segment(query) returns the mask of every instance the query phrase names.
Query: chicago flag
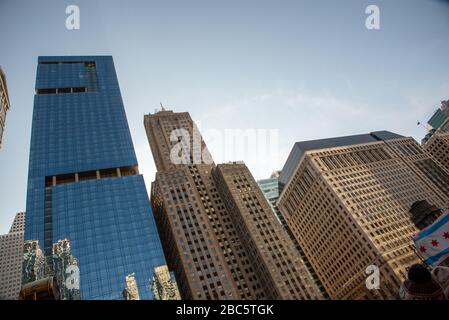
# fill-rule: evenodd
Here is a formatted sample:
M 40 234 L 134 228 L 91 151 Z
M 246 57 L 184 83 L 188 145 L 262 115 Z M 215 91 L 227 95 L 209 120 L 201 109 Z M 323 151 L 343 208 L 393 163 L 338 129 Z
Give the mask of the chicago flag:
M 424 229 L 415 236 L 414 240 L 415 246 L 420 255 L 425 259 L 426 263 L 433 266 L 437 265 L 447 258 L 449 257 L 449 211 L 446 211 L 431 225 Z

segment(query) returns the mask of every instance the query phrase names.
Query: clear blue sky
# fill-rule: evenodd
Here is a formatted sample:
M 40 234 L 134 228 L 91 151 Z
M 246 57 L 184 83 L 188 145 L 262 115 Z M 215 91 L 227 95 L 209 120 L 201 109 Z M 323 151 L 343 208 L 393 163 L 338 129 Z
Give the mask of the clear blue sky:
M 280 169 L 295 141 L 361 133 L 377 130 L 390 130 L 420 140 L 426 131 L 416 125 L 417 119 L 425 122 L 439 105 L 440 100 L 449 98 L 449 2 L 436 0 L 352 1 L 260 1 L 209 0 L 205 1 L 87 1 L 65 0 L 43 1 L 0 0 L 0 64 L 6 73 L 12 107 L 8 115 L 3 147 L 0 151 L 0 234 L 7 232 L 16 212 L 25 210 L 28 159 L 37 55 L 113 55 L 139 164 L 148 186 L 154 175 L 155 169 L 143 126 L 143 115 L 154 110 L 162 102 L 178 111 L 189 111 L 195 120 L 200 121 L 202 129 L 212 128 L 221 130 L 232 128 L 279 129 L 280 153 L 268 161 L 252 161 L 242 156 L 232 160 L 245 160 L 256 178 L 268 177 L 274 169 Z M 81 12 L 81 30 L 68 31 L 65 27 L 65 6 L 77 3 Z M 365 7 L 373 3 L 380 7 L 381 30 L 374 31 L 365 29 Z M 211 150 L 216 162 L 231 160 Z

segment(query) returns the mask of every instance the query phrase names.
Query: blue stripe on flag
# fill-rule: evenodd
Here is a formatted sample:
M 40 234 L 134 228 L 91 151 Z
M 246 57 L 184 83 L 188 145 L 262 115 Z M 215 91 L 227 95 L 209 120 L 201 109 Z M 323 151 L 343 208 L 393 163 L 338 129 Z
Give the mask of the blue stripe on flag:
M 434 232 L 445 224 L 449 222 L 449 211 L 446 212 L 433 224 L 418 233 L 414 240 L 417 241 L 426 236 Z
M 449 254 L 449 247 L 441 251 L 437 254 L 432 256 L 427 259 L 426 260 L 427 263 L 431 265 L 433 265 L 440 260 L 442 256 Z

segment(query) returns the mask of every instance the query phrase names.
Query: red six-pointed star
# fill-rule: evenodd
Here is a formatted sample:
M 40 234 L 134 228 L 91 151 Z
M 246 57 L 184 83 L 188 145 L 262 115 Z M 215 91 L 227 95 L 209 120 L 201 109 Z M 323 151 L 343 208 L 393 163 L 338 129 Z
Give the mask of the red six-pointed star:
M 420 249 L 421 252 L 426 252 L 426 248 L 423 246 L 421 246 Z
M 445 239 L 449 239 L 449 232 L 445 232 L 443 235 L 443 236 Z
M 439 244 L 440 243 L 436 240 L 432 240 L 431 243 L 433 246 L 437 247 Z

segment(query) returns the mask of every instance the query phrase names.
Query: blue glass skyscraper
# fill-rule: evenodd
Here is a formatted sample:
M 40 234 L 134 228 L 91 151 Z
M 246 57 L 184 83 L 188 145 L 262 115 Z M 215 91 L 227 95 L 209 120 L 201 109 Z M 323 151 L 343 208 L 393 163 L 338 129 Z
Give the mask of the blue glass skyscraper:
M 38 61 L 30 152 L 25 236 L 25 240 L 37 240 L 45 256 L 51 256 L 54 244 L 63 239 L 70 240 L 70 254 L 76 259 L 80 273 L 81 299 L 121 299 L 127 275 L 134 273 L 141 299 L 151 299 L 152 295 L 149 284 L 155 267 L 166 264 L 143 178 L 138 171 L 137 161 L 127 121 L 112 57 L 108 56 L 72 56 L 68 57 L 39 57 Z

